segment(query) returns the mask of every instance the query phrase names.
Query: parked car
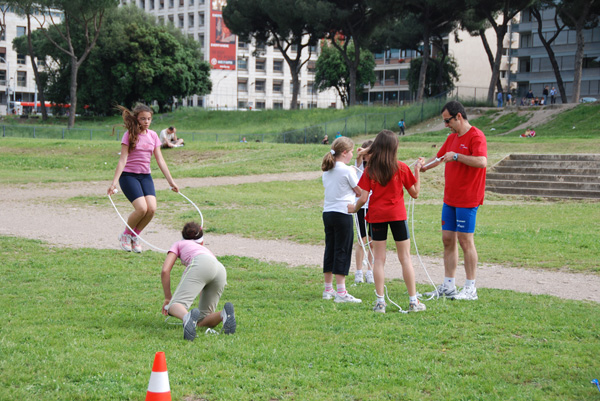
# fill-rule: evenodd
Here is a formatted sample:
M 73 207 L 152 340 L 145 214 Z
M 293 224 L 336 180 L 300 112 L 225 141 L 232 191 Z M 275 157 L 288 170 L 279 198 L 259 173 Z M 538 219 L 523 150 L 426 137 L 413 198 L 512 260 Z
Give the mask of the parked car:
M 592 97 L 583 97 L 585 98 L 581 98 L 580 101 L 582 103 L 591 103 L 599 101 L 596 98 Z

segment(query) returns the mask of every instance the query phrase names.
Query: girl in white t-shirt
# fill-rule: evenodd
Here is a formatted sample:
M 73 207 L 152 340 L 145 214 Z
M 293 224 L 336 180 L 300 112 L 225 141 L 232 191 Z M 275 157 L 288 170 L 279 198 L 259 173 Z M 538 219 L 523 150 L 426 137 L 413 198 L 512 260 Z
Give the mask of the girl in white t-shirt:
M 352 248 L 354 232 L 353 216 L 348 212 L 348 205 L 354 203 L 355 197 L 361 194 L 355 169 L 347 165 L 353 157 L 354 142 L 346 137 L 339 137 L 333 142 L 330 151 L 324 156 L 321 168 L 324 172 L 322 178 L 325 190 L 323 216 L 325 231 L 325 248 L 323 269 L 325 286 L 322 299 L 333 299 L 337 302 L 350 302 L 357 303 L 362 301 L 347 293 L 345 286 L 345 279 L 348 274 L 352 257 Z M 335 274 L 337 292 L 333 290 L 333 278 Z
M 117 180 L 122 190 L 135 209 L 128 218 L 127 224 L 139 235 L 152 219 L 155 213 L 157 206 L 154 184 L 151 174 L 150 163 L 153 154 L 161 171 L 167 180 L 173 191 L 178 192 L 178 187 L 173 180 L 161 152 L 161 143 L 156 132 L 149 129 L 152 119 L 152 110 L 147 106 L 139 104 L 131 111 L 122 106 L 117 106 L 117 110 L 121 111 L 126 131 L 122 139 L 120 156 L 112 183 L 108 189 L 107 194 L 112 196 L 116 191 Z M 119 235 L 119 242 L 122 249 L 126 251 L 133 251 L 139 254 L 142 250 L 139 239 L 127 226 L 124 232 Z
M 225 304 L 223 310 L 219 312 L 215 311 L 226 284 L 227 278 L 226 270 L 209 249 L 203 246 L 203 231 L 201 226 L 194 222 L 187 222 L 182 231 L 183 239 L 174 243 L 169 250 L 161 272 L 161 280 L 165 298 L 161 310 L 164 315 L 177 317 L 183 321 L 184 339 L 193 341 L 196 336 L 196 326 L 213 328 L 223 321 L 223 334 L 233 334 L 236 329 L 236 323 L 233 306 L 229 301 Z M 170 274 L 178 257 L 186 267 L 176 290 L 172 295 Z M 188 311 L 194 300 L 200 295 L 198 308 Z

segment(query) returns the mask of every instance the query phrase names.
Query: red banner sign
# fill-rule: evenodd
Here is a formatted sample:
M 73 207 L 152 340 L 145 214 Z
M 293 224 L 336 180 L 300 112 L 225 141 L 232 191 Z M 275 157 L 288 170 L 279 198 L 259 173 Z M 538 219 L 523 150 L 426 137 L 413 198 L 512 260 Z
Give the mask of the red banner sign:
M 210 63 L 213 69 L 236 70 L 236 37 L 224 24 L 222 16 L 222 9 L 226 4 L 227 0 L 211 0 L 210 25 Z

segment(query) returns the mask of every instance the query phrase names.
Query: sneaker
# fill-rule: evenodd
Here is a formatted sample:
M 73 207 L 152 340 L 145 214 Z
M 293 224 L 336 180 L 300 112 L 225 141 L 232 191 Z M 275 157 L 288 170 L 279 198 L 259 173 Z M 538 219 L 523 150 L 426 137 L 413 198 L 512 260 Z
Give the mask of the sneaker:
M 355 277 L 354 282 L 358 284 L 363 282 L 363 271 L 361 270 L 356 270 L 355 275 Z
M 183 320 L 184 338 L 185 340 L 192 341 L 196 338 L 196 330 L 197 322 L 200 316 L 200 312 L 198 308 L 194 308 L 184 316 Z
M 132 251 L 136 253 L 141 253 L 142 251 L 141 242 L 138 236 L 134 235 L 132 235 L 131 237 L 130 235 L 131 245 Z
M 426 309 L 426 305 L 418 301 L 416 302 L 418 303 L 410 303 L 408 312 L 418 312 L 425 311 Z
M 129 235 L 122 233 L 119 236 L 119 242 L 120 246 L 124 251 L 131 252 L 132 250 L 131 239 Z
M 228 301 L 221 312 L 221 316 L 223 323 L 222 330 L 224 334 L 234 334 L 236 330 L 236 322 L 233 305 Z
M 334 299 L 336 295 L 336 291 L 333 289 L 329 289 L 331 290 L 325 290 L 324 289 L 322 298 L 325 300 L 327 300 Z
M 443 297 L 454 298 L 458 293 L 456 289 L 457 288 L 450 289 L 446 288 L 443 283 L 437 287 L 437 291 L 428 292 L 424 293 L 424 296 L 429 297 Z
M 362 301 L 361 299 L 357 299 L 347 292 L 343 295 L 339 295 L 341 294 L 336 293 L 335 297 L 334 302 L 339 303 L 361 303 Z
M 365 277 L 366 283 L 370 284 L 374 284 L 374 280 L 373 271 L 371 270 L 367 270 L 364 275 L 365 275 Z
M 373 309 L 374 312 L 382 313 L 386 313 L 386 306 L 387 306 L 385 302 L 376 301 L 376 304 L 374 308 Z
M 459 300 L 477 300 L 478 298 L 477 291 L 475 287 L 463 287 L 459 293 L 454 297 L 454 299 Z

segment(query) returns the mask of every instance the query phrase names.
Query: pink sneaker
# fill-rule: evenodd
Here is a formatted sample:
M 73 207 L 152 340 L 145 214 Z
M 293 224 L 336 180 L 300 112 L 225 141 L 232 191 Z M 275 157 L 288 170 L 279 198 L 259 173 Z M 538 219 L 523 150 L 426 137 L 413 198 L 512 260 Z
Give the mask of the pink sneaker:
M 141 253 L 142 251 L 141 242 L 138 236 L 134 235 L 130 235 L 132 251 L 136 253 Z
M 131 239 L 129 235 L 122 233 L 119 236 L 119 242 L 120 246 L 124 251 L 131 252 L 132 250 Z

